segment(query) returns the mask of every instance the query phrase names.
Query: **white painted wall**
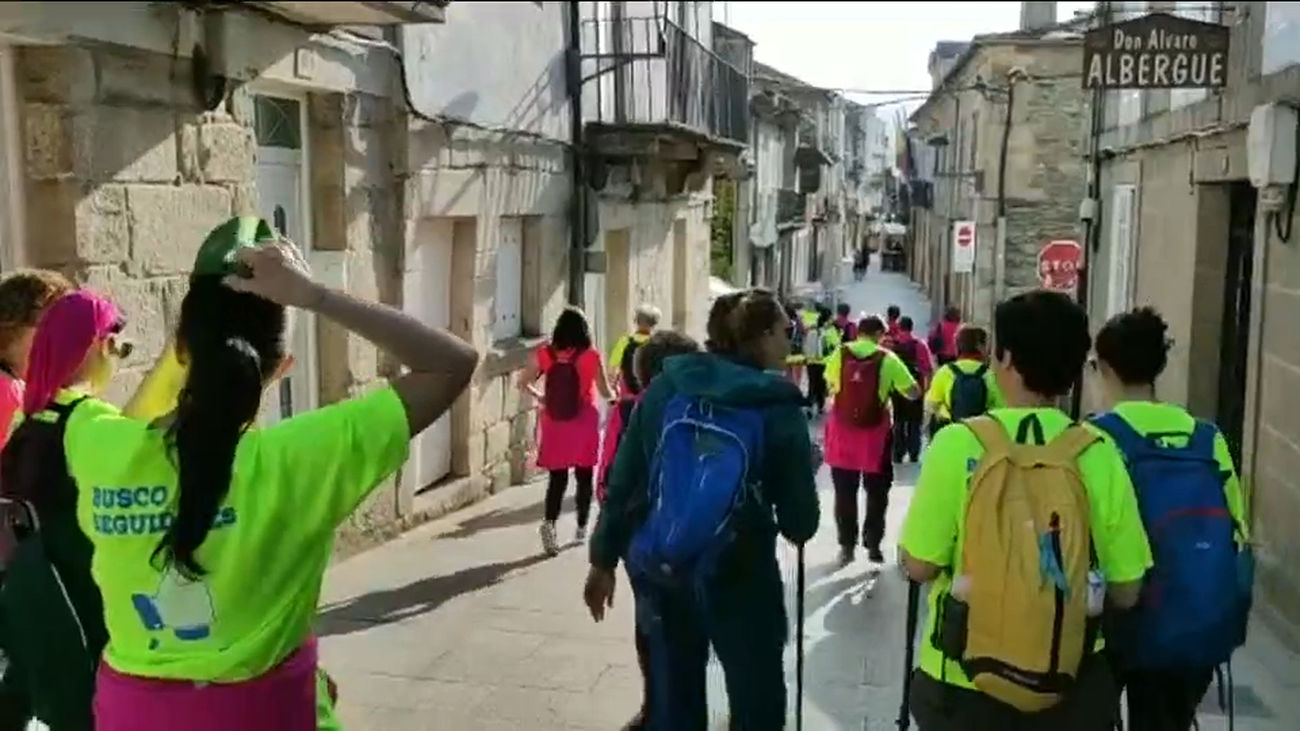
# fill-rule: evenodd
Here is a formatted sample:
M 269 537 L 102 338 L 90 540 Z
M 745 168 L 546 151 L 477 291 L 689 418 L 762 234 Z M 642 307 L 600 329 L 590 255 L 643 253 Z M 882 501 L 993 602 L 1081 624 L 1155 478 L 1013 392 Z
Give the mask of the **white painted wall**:
M 444 25 L 424 24 L 403 26 L 401 31 L 412 101 L 423 113 L 468 121 L 482 126 L 524 131 L 553 139 L 568 140 L 570 135 L 565 60 L 568 11 L 566 2 L 476 2 L 449 4 Z

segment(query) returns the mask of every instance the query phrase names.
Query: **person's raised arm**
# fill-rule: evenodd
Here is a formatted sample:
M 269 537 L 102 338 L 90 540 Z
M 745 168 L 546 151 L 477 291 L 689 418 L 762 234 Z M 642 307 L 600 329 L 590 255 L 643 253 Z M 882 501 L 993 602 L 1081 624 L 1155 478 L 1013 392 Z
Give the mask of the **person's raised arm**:
M 466 343 L 445 330 L 432 327 L 393 307 L 365 301 L 314 282 L 299 250 L 286 240 L 241 250 L 238 255 L 247 272 L 247 276 L 229 276 L 225 283 L 232 288 L 260 296 L 285 306 L 299 307 L 316 313 L 363 337 L 398 361 L 408 371 L 392 380 L 392 387 L 404 406 L 411 436 L 422 432 L 447 410 L 468 384 L 478 361 L 478 354 Z

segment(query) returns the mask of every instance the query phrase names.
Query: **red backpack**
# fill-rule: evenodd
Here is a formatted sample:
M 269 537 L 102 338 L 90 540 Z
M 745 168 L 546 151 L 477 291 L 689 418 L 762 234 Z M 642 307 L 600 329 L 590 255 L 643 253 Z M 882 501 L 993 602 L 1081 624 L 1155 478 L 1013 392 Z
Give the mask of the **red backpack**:
M 582 405 L 580 395 L 580 377 L 575 361 L 578 354 L 572 351 L 558 352 L 551 346 L 546 347 L 551 360 L 545 372 L 544 391 L 544 405 L 549 418 L 558 421 L 567 421 L 576 418 Z
M 839 391 L 834 401 L 834 411 L 841 422 L 852 426 L 865 428 L 877 426 L 883 421 L 884 405 L 879 397 L 880 373 L 883 362 L 884 351 L 878 350 L 863 358 L 858 357 L 846 346 L 841 349 L 842 361 Z

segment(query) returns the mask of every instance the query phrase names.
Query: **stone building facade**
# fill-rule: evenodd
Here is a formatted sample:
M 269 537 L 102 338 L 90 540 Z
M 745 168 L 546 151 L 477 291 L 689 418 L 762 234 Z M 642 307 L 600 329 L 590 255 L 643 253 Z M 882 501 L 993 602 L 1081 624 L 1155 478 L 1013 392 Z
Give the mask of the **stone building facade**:
M 1170 11 L 1186 18 L 1228 26 L 1227 86 L 1221 90 L 1116 90 L 1105 93 L 1101 149 L 1100 230 L 1090 264 L 1090 310 L 1095 323 L 1137 305 L 1154 305 L 1170 324 L 1170 363 L 1156 385 L 1158 398 L 1186 405 L 1195 415 L 1217 421 L 1232 446 L 1249 498 L 1257 566 L 1255 631 L 1261 657 L 1271 658 L 1280 677 L 1290 678 L 1300 650 L 1300 577 L 1292 563 L 1300 551 L 1300 423 L 1296 394 L 1300 392 L 1300 336 L 1291 318 L 1291 306 L 1300 300 L 1300 255 L 1288 234 L 1300 216 L 1293 210 L 1272 211 L 1249 181 L 1246 137 L 1251 113 L 1257 105 L 1300 97 L 1300 69 L 1294 7 L 1283 3 L 1195 3 L 1114 3 L 1114 22 L 1133 19 L 1150 10 Z M 1280 718 L 1294 717 L 1295 707 L 1270 699 Z
M 1088 102 L 1077 77 L 1082 57 L 1081 35 L 1071 26 L 1052 26 L 976 37 L 950 66 L 941 84 L 912 116 L 912 146 L 929 146 L 934 187 L 927 207 L 913 205 L 913 275 L 927 288 L 937 318 L 944 305 L 957 305 L 971 322 L 988 326 L 998 300 L 1038 286 L 1037 256 L 1041 246 L 1055 239 L 1081 239 L 1077 208 L 1087 189 L 1087 165 L 1084 159 Z M 976 222 L 975 271 L 958 274 L 952 273 L 953 223 L 962 219 Z M 1005 152 L 1005 180 L 999 180 L 1009 98 L 1012 105 Z M 1005 233 L 999 232 L 1000 209 L 1004 209 Z

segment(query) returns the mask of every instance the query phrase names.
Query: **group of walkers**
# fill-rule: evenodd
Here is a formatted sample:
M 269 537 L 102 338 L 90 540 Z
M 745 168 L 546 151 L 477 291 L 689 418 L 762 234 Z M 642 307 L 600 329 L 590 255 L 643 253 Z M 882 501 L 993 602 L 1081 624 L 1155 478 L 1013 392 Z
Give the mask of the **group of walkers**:
M 113 302 L 48 272 L 15 272 L 0 282 L 1 420 L 15 415 L 0 461 L 5 533 L 5 573 L 0 591 L 0 643 L 7 662 L 0 690 L 0 729 L 20 731 L 35 717 L 54 731 L 168 731 L 182 726 L 193 731 L 336 729 L 333 685 L 319 669 L 312 626 L 335 531 L 360 503 L 406 461 L 409 442 L 445 412 L 468 384 L 478 357 L 466 343 L 388 306 L 358 300 L 313 282 L 299 251 L 258 218 L 240 217 L 217 227 L 200 247 L 173 338 L 123 412 L 100 396 L 119 362 L 133 351 L 123 314 Z M 384 387 L 263 428 L 255 427 L 265 389 L 291 365 L 285 338 L 295 310 L 307 310 L 371 341 L 405 368 Z
M 824 451 L 810 436 L 809 413 L 825 415 L 821 438 L 835 491 L 836 530 L 844 565 L 863 547 L 873 565 L 884 563 L 885 516 L 895 463 L 921 460 L 920 474 L 899 542 L 899 562 L 916 587 L 929 583 L 929 610 L 903 712 L 925 731 L 948 729 L 1109 729 L 1118 719 L 1119 692 L 1127 689 L 1130 729 L 1186 731 L 1217 667 L 1244 641 L 1252 572 L 1246 504 L 1225 441 L 1215 427 L 1154 396 L 1169 348 L 1164 320 L 1147 308 L 1112 317 L 1092 342 L 1085 313 L 1069 297 L 1044 291 L 1019 295 L 997 306 L 992 337 L 951 311 L 921 340 L 898 308 L 852 320 L 848 309 L 789 308 L 769 291 L 756 289 L 720 296 L 710 310 L 704 347 L 682 333 L 657 330 L 659 311 L 639 307 L 632 331 L 603 360 L 582 311 L 568 307 L 518 381 L 540 403 L 538 464 L 549 473 L 540 539 L 547 554 L 559 552 L 557 522 L 571 474 L 577 487 L 577 540 L 585 539 L 593 496 L 603 503 L 591 536 L 584 601 L 598 622 L 613 603 L 620 563 L 636 600 L 635 646 L 645 681 L 643 707 L 627 728 L 694 730 L 707 728 L 706 669 L 711 648 L 725 671 L 732 729 L 782 729 L 788 711 L 783 656 L 789 633 L 776 537 L 801 547 L 815 534 L 821 518 L 815 480 Z M 21 271 L 0 280 L 0 423 L 11 423 L 0 459 L 0 646 L 7 662 L 0 683 L 0 731 L 16 731 L 36 717 L 56 731 L 161 731 L 182 724 L 191 731 L 336 729 L 333 684 L 319 667 L 311 628 L 335 530 L 358 505 L 405 462 L 410 440 L 446 412 L 471 379 L 478 357 L 466 343 L 387 306 L 364 302 L 314 283 L 297 249 L 258 218 L 239 217 L 216 228 L 200 246 L 173 336 L 124 410 L 101 397 L 118 364 L 135 350 L 116 304 L 51 272 Z M 266 427 L 256 427 L 264 392 L 293 363 L 285 342 L 295 310 L 308 310 L 369 340 L 404 367 L 385 387 Z M 1085 363 L 1097 372 L 1109 410 L 1080 425 L 1052 405 L 1078 381 Z M 922 419 L 928 411 L 932 437 L 921 458 Z M 858 494 L 864 489 L 868 505 L 859 525 Z M 611 406 L 601 435 L 600 397 Z
M 929 413 L 931 437 L 899 543 L 899 560 L 914 589 L 929 583 L 929 627 L 919 634 L 920 663 L 909 675 L 903 719 L 927 731 L 947 729 L 1112 729 L 1120 720 L 1120 692 L 1127 689 L 1129 728 L 1139 731 L 1187 731 L 1215 671 L 1244 640 L 1252 571 L 1244 500 L 1224 439 L 1213 426 L 1156 399 L 1154 385 L 1167 360 L 1166 325 L 1150 308 L 1124 313 L 1105 324 L 1093 345 L 1085 313 L 1069 297 L 1044 291 L 1020 295 L 998 305 L 992 337 L 950 309 L 923 340 L 897 308 L 851 321 L 846 310 L 788 307 L 767 290 L 749 290 L 719 299 L 711 310 L 704 351 L 683 336 L 641 332 L 632 371 L 640 390 L 623 409 L 603 485 L 603 506 L 592 534 L 584 601 L 598 622 L 614 602 L 617 566 L 623 564 L 636 603 L 636 648 L 645 680 L 644 703 L 628 729 L 706 729 L 705 671 L 711 647 L 725 673 L 732 729 L 784 728 L 787 708 L 782 649 L 790 633 L 774 543 L 778 535 L 800 547 L 816 533 L 820 515 L 814 479 L 823 457 L 806 424 L 808 409 L 827 412 L 821 433 L 835 491 L 836 532 L 845 565 L 860 544 L 875 565 L 884 561 L 884 519 L 895 462 L 920 459 L 921 414 Z M 1080 425 L 1054 405 L 1079 379 L 1086 361 L 1097 373 L 1110 409 Z M 867 515 L 858 523 L 858 491 L 867 491 Z M 808 350 L 809 337 L 835 346 Z M 807 375 L 808 392 L 793 379 Z

